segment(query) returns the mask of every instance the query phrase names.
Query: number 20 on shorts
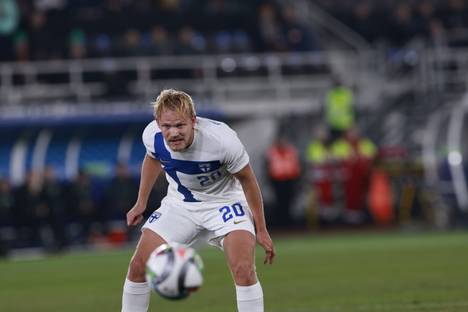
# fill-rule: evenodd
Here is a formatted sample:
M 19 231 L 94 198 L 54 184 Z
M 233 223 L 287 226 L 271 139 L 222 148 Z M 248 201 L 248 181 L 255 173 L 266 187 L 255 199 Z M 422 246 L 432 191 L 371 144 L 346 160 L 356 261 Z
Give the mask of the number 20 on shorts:
M 223 213 L 222 214 L 223 221 L 226 222 L 233 218 L 235 216 L 240 217 L 245 215 L 244 209 L 240 203 L 236 203 L 230 206 L 224 206 L 220 208 L 219 207 L 219 212 Z

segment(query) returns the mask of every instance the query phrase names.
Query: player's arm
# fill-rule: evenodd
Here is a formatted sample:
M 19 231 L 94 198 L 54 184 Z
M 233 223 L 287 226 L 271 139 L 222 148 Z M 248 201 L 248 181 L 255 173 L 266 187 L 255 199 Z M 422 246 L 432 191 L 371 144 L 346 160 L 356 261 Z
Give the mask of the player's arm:
M 146 208 L 149 196 L 154 185 L 156 181 L 162 170 L 161 166 L 160 161 L 151 157 L 147 154 L 144 159 L 142 164 L 140 181 L 138 195 L 137 200 L 135 204 L 127 214 L 127 223 L 129 226 L 139 224 L 143 218 L 143 214 Z
M 257 239 L 258 243 L 265 249 L 266 254 L 264 262 L 271 264 L 275 255 L 275 251 L 273 243 L 266 226 L 263 205 L 262 195 L 255 176 L 255 175 L 249 163 L 245 167 L 238 172 L 234 174 L 241 184 L 248 204 L 252 212 L 256 229 Z

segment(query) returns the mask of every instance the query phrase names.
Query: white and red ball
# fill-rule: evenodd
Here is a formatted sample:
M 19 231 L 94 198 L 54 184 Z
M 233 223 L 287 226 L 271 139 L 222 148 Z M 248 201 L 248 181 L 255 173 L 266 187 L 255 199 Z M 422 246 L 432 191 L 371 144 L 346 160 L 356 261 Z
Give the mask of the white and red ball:
M 203 263 L 200 257 L 194 249 L 190 247 L 174 243 L 164 244 L 160 246 L 152 252 L 146 264 L 146 279 L 151 289 L 163 297 L 168 299 L 177 300 L 186 298 L 193 292 L 199 289 L 203 282 L 203 277 L 202 273 L 203 267 Z

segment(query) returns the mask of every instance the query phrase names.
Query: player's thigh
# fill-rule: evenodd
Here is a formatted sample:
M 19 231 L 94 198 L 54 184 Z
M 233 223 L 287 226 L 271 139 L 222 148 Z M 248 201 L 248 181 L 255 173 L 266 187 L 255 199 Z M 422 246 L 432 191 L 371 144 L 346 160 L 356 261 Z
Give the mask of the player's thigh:
M 256 239 L 254 235 L 250 231 L 244 230 L 234 230 L 236 231 L 229 232 L 224 238 L 223 242 L 224 252 L 229 266 L 231 271 L 235 271 L 236 268 L 240 266 L 253 268 L 254 264 L 255 253 Z
M 140 238 L 134 253 L 133 258 L 134 260 L 145 264 L 150 255 L 152 251 L 153 251 L 158 247 L 166 242 L 161 236 L 154 232 L 148 229 L 143 229 L 142 234 Z
M 162 237 L 148 229 L 143 229 L 142 234 L 130 262 L 129 268 L 127 274 L 128 279 L 134 282 L 145 282 L 145 269 L 146 263 L 152 251 L 156 249 L 159 246 L 165 243 L 164 239 Z

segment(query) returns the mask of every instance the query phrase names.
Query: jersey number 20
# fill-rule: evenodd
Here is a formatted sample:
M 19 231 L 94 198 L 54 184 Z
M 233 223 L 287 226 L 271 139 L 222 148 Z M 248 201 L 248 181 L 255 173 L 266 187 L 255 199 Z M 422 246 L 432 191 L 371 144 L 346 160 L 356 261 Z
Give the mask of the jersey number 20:
M 219 207 L 219 212 L 223 213 L 222 214 L 223 221 L 226 222 L 234 217 L 234 215 L 239 217 L 245 215 L 243 208 L 240 203 L 236 203 L 230 206 L 224 206 L 220 208 Z
M 197 176 L 197 178 L 199 181 L 201 186 L 207 186 L 215 182 L 216 182 L 217 179 L 221 177 L 221 172 L 219 171 L 215 171 L 209 174 L 210 175 Z

